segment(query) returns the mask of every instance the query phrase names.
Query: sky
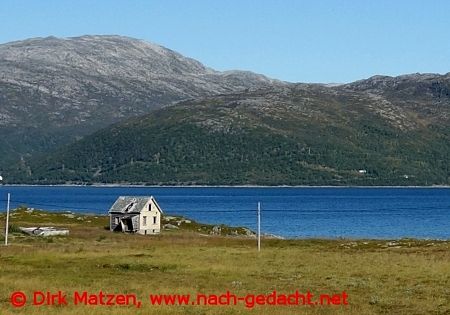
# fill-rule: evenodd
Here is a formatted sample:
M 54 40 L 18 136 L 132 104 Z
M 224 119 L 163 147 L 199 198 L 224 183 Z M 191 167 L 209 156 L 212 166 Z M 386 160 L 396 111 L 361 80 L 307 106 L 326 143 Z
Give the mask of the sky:
M 295 82 L 344 83 L 366 78 L 376 74 L 392 76 L 417 72 L 450 73 L 450 1 L 444 0 L 277 0 L 178 0 L 75 0 L 1 0 L 0 5 L 0 43 L 35 37 L 55 36 L 60 37 L 78 36 L 88 34 L 115 34 L 133 37 L 156 43 L 198 60 L 204 64 L 217 70 L 249 70 L 281 80 Z

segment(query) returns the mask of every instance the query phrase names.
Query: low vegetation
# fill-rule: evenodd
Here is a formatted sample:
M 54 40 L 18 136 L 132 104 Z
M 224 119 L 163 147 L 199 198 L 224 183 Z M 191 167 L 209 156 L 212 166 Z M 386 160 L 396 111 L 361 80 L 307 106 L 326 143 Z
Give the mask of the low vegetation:
M 404 239 L 400 240 L 317 240 L 313 239 L 293 240 L 263 239 L 261 252 L 257 252 L 255 238 L 213 235 L 199 231 L 201 224 L 185 228 L 186 222 L 157 236 L 147 236 L 112 233 L 106 229 L 108 218 L 103 216 L 87 216 L 70 213 L 52 213 L 22 209 L 12 213 L 10 224 L 16 226 L 59 226 L 71 229 L 67 237 L 35 237 L 22 234 L 16 230 L 11 233 L 8 247 L 0 247 L 0 314 L 207 314 L 450 314 L 450 241 Z M 250 294 L 289 293 L 310 291 L 314 294 L 336 294 L 346 291 L 349 305 L 319 306 L 255 306 L 252 311 L 243 304 L 228 306 L 150 306 L 148 294 L 222 294 L 228 290 L 239 296 Z M 13 291 L 22 291 L 29 296 L 35 291 L 59 291 L 71 294 L 82 291 L 124 294 L 135 293 L 142 301 L 142 307 L 138 309 L 133 306 L 87 306 L 83 305 L 51 306 L 27 306 L 15 309 L 9 302 Z M 180 218 L 168 220 L 175 225 Z M 0 216 L 0 221 L 4 223 L 4 216 Z

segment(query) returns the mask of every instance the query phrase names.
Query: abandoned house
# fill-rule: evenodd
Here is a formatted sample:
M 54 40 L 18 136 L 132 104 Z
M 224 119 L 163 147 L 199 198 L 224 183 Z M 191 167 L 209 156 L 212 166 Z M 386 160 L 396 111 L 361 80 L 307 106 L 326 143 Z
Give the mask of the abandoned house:
M 110 231 L 118 231 L 148 235 L 149 234 L 156 234 L 160 233 L 161 225 L 161 216 L 163 212 L 153 196 L 120 196 L 115 202 L 109 210 L 110 222 Z

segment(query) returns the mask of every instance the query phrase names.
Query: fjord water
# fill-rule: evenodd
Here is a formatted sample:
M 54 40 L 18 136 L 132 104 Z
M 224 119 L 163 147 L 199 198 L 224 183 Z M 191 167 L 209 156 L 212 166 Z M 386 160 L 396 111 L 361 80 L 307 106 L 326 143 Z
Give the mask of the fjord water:
M 261 202 L 262 212 L 262 232 L 292 238 L 338 238 L 336 237 L 395 239 L 405 237 L 435 239 L 450 239 L 450 188 L 379 188 L 253 187 L 107 187 L 77 186 L 1 186 L 0 191 L 0 209 L 5 209 L 6 192 L 11 192 L 12 208 L 22 205 L 39 209 L 59 211 L 71 211 L 84 213 L 106 214 L 109 208 L 119 195 L 154 195 L 166 214 L 181 215 L 205 223 L 245 226 L 255 230 L 257 202 Z

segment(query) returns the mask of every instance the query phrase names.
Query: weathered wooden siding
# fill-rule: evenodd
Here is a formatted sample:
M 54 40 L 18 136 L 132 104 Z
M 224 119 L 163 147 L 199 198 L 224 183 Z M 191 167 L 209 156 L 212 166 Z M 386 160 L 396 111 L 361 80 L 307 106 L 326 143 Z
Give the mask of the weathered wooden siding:
M 123 217 L 131 217 L 132 229 L 128 232 L 135 232 L 141 234 L 159 234 L 161 230 L 161 213 L 159 207 L 156 203 L 152 197 L 146 202 L 144 207 L 140 202 L 141 209 L 134 208 L 131 212 L 124 213 L 120 212 L 110 212 L 110 230 L 113 231 L 120 225 Z M 116 223 L 116 218 L 118 218 L 118 223 Z M 146 217 L 146 220 L 143 218 Z
M 132 218 L 133 231 L 138 232 L 140 228 L 140 217 L 141 216 L 137 215 Z
M 111 213 L 110 216 L 110 231 L 114 231 L 117 227 L 119 225 L 121 225 L 121 220 L 125 215 L 121 213 Z M 139 230 L 139 226 L 140 218 L 139 214 L 126 214 L 126 216 L 132 216 L 131 220 L 133 228 L 133 231 L 135 231 Z M 116 218 L 120 219 L 118 224 L 116 224 Z
M 122 214 L 115 214 L 111 213 L 110 216 L 110 231 L 114 231 L 116 228 L 118 224 L 115 223 L 115 218 L 118 217 L 119 219 L 119 225 L 120 223 L 120 216 L 121 218 Z

